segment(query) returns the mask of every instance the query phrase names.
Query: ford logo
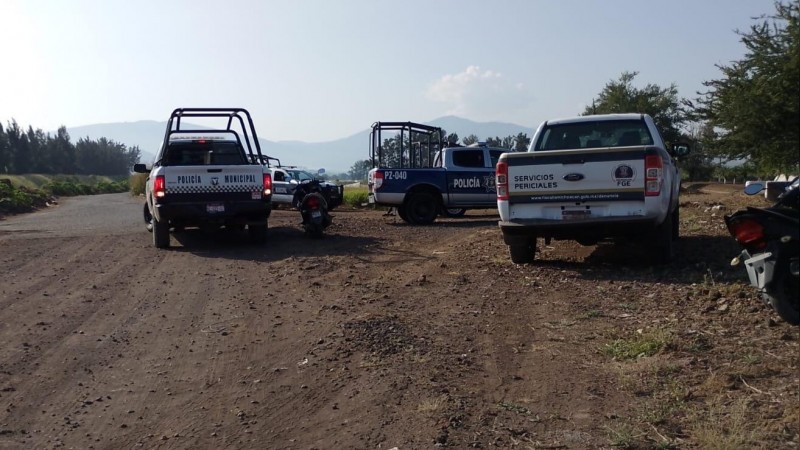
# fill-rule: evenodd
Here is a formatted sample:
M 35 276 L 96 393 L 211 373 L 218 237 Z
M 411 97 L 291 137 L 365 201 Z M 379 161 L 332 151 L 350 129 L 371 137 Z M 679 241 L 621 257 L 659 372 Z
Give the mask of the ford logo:
M 585 178 L 583 174 L 577 173 L 569 173 L 571 174 L 564 175 L 563 178 L 566 181 L 574 182 L 579 181 Z

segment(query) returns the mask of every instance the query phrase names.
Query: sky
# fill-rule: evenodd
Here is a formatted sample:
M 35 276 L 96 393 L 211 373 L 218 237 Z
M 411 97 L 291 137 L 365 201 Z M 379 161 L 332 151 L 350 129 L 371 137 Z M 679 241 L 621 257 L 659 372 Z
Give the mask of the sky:
M 0 0 L 0 124 L 14 119 L 22 126 L 52 131 L 59 127 L 144 120 L 164 121 L 176 107 L 244 107 L 251 112 L 260 138 L 324 143 L 368 129 L 376 121 L 429 121 L 449 114 L 479 122 L 508 122 L 533 128 L 546 119 L 579 115 L 609 81 L 617 80 L 623 72 L 639 72 L 633 85 L 676 85 L 681 97 L 696 98 L 705 81 L 722 78 L 718 67 L 744 57 L 745 48 L 735 30 L 745 31 L 776 10 L 771 0 L 385 0 L 66 0 Z

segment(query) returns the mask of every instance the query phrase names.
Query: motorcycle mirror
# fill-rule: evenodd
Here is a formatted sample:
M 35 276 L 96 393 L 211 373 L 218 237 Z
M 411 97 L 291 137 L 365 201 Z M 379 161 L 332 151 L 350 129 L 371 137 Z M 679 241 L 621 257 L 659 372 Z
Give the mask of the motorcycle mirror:
M 764 189 L 764 185 L 760 182 L 755 182 L 746 186 L 744 190 L 744 193 L 748 195 L 753 195 L 757 194 L 763 190 Z
M 321 175 L 325 174 L 325 170 L 324 168 L 320 168 L 317 172 L 318 175 Z

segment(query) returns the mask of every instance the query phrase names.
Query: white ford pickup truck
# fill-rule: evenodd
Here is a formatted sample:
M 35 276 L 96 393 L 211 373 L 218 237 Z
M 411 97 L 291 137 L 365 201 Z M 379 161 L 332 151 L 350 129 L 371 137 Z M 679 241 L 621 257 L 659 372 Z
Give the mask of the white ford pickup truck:
M 496 166 L 497 203 L 500 216 L 499 226 L 513 263 L 528 263 L 534 261 L 537 238 L 542 237 L 547 245 L 552 240 L 575 240 L 584 245 L 593 245 L 604 239 L 640 239 L 652 247 L 654 259 L 659 263 L 669 262 L 673 253 L 673 242 L 678 236 L 680 175 L 674 157 L 688 154 L 688 146 L 676 146 L 668 150 L 652 118 L 642 114 L 612 114 L 584 116 L 543 122 L 538 128 L 526 153 L 503 153 Z

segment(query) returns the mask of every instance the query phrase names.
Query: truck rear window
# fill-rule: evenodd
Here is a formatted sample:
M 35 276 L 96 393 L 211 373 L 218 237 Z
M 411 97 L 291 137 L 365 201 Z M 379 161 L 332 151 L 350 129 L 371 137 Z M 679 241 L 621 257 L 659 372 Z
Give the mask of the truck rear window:
M 189 141 L 187 142 L 174 142 L 170 143 L 162 160 L 162 164 L 166 166 L 207 165 L 235 165 L 248 164 L 244 152 L 241 146 L 234 142 L 206 141 Z
M 621 120 L 617 121 L 592 121 L 547 125 L 543 131 L 539 140 L 534 147 L 533 151 L 544 150 L 572 149 L 585 148 L 615 147 L 649 145 L 653 145 L 653 140 L 645 123 L 637 120 Z

